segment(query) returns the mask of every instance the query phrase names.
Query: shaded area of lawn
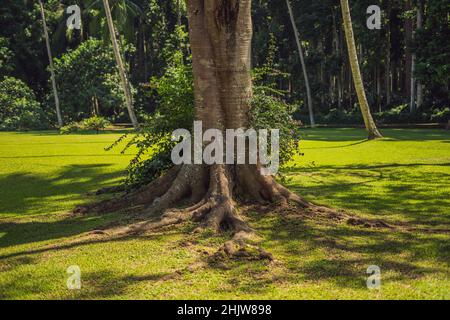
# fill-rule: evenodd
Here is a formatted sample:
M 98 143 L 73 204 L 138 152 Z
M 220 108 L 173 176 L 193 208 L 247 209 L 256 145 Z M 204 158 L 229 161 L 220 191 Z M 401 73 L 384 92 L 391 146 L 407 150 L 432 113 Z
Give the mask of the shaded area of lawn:
M 86 200 L 86 192 L 93 191 L 106 185 L 110 185 L 120 180 L 131 157 L 130 153 L 122 156 L 120 148 L 107 153 L 104 149 L 118 138 L 121 134 L 82 134 L 62 136 L 54 132 L 41 132 L 37 133 L 0 133 L 0 219 L 11 217 L 62 212 Z
M 249 298 L 284 299 L 313 298 L 322 299 L 387 298 L 429 298 L 448 299 L 450 250 L 448 236 L 390 232 L 386 230 L 376 230 L 324 223 L 294 216 L 263 215 L 255 213 L 250 216 L 251 223 L 264 239 L 262 245 L 276 256 L 276 262 L 236 260 L 210 264 L 204 252 L 212 253 L 228 238 L 207 233 L 191 234 L 194 226 L 190 225 L 141 236 L 128 236 L 112 239 L 97 237 L 89 238 L 80 243 L 73 243 L 63 240 L 51 247 L 41 246 L 33 249 L 0 255 L 0 286 L 3 290 L 0 298 L 34 297 L 92 299 L 130 298 L 151 299 L 200 299 L 204 298 L 223 299 Z M 65 268 L 74 264 L 81 267 L 83 290 L 74 292 L 65 289 Z M 382 274 L 382 292 L 366 290 L 367 269 L 371 265 L 381 266 Z M 74 225 L 81 221 L 68 219 L 65 223 Z M 201 267 L 190 270 L 190 266 L 201 263 Z M 24 273 L 30 275 L 25 282 L 21 277 Z M 66 228 L 67 235 L 73 234 Z
M 16 141 L 16 134 L 4 139 L 0 133 L 0 150 L 6 145 L 10 154 L 0 154 L 0 165 L 8 170 L 0 172 L 0 222 L 0 298 L 107 299 L 127 298 L 168 299 L 279 299 L 369 299 L 378 298 L 411 299 L 422 298 L 450 299 L 450 236 L 444 233 L 416 233 L 364 228 L 296 216 L 255 212 L 248 215 L 249 222 L 262 238 L 262 247 L 274 254 L 275 262 L 259 261 L 226 261 L 222 263 L 209 263 L 207 257 L 228 239 L 227 234 L 192 233 L 195 225 L 189 224 L 139 236 L 110 237 L 85 233 L 112 224 L 127 225 L 127 216 L 115 213 L 99 216 L 72 217 L 59 214 L 86 198 L 85 193 L 115 182 L 126 165 L 128 158 L 103 152 L 103 148 L 115 139 L 115 135 L 100 135 L 70 136 L 22 134 L 24 141 Z M 295 165 L 285 171 L 288 185 L 298 193 L 312 200 L 352 211 L 359 215 L 417 224 L 430 228 L 449 228 L 450 149 L 449 133 L 436 130 L 384 130 L 385 140 L 364 142 L 365 131 L 354 129 L 317 129 L 305 131 L 305 140 L 301 145 L 304 156 L 295 159 Z M 71 291 L 66 289 L 67 267 L 78 264 L 82 271 L 82 291 Z M 366 287 L 368 265 L 379 265 L 382 272 L 382 291 L 370 291 Z M 15 207 L 2 201 L 18 196 Z M 55 207 L 53 199 L 64 199 Z M 20 143 L 28 144 L 26 148 L 20 147 Z
M 66 207 L 65 202 L 71 202 L 76 199 L 81 200 L 86 199 L 83 194 L 85 190 L 94 190 L 108 181 L 114 180 L 122 175 L 121 172 L 105 172 L 102 170 L 111 164 L 97 164 L 89 165 L 85 164 L 83 165 L 71 165 L 63 168 L 54 175 L 50 177 L 28 173 L 15 173 L 8 175 L 0 175 L 0 187 L 2 191 L 2 199 L 6 199 L 0 203 L 0 218 L 2 214 L 15 215 L 22 215 L 27 212 L 42 213 L 49 213 L 57 211 L 62 208 Z M 42 210 L 44 205 L 46 211 Z
M 450 149 L 447 143 L 450 138 L 450 132 L 435 130 L 384 130 L 385 139 L 378 141 L 370 141 L 360 140 L 364 134 L 362 130 L 348 129 L 318 129 L 306 132 L 305 136 L 307 140 L 301 144 L 305 156 L 296 158 L 292 166 L 283 171 L 289 177 L 287 185 L 298 193 L 314 201 L 349 210 L 373 217 L 404 221 L 431 227 L 450 225 L 449 197 L 450 191 Z

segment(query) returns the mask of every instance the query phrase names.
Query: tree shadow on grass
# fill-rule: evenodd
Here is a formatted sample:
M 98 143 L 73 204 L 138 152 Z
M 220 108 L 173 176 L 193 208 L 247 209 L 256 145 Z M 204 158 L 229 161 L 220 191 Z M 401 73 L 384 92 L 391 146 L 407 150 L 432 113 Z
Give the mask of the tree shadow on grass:
M 381 267 L 383 283 L 404 282 L 411 284 L 413 280 L 423 278 L 432 275 L 449 276 L 450 256 L 450 245 L 448 237 L 387 230 L 368 229 L 333 223 L 324 224 L 311 218 L 305 219 L 298 216 L 282 216 L 273 214 L 263 217 L 256 213 L 251 219 L 258 233 L 263 237 L 263 247 L 273 253 L 276 260 L 275 267 L 266 261 L 236 261 L 228 262 L 225 269 L 221 264 L 209 266 L 227 275 L 225 285 L 218 288 L 212 288 L 215 293 L 227 293 L 232 296 L 238 292 L 242 294 L 270 295 L 277 286 L 282 288 L 288 285 L 296 284 L 307 286 L 326 282 L 331 283 L 338 288 L 367 291 L 366 282 L 368 277 L 367 268 L 372 265 Z M 439 265 L 431 265 L 422 262 L 433 260 Z M 290 293 L 290 298 L 297 298 Z M 273 273 L 273 268 L 279 270 Z
M 334 225 L 317 227 L 314 223 L 298 221 L 298 217 L 288 217 L 278 217 L 271 229 L 266 230 L 268 241 L 275 241 L 286 255 L 292 255 L 288 268 L 288 274 L 299 274 L 306 280 L 315 281 L 325 279 L 336 280 L 340 286 L 360 288 L 365 286 L 365 281 L 367 277 L 366 270 L 371 265 L 378 265 L 384 273 L 389 273 L 389 276 L 384 277 L 384 281 L 392 281 L 404 279 L 414 279 L 435 273 L 448 273 L 448 268 L 440 268 L 424 266 L 420 263 L 422 259 L 432 259 L 450 267 L 450 245 L 448 241 L 448 236 L 434 236 L 404 232 L 394 232 L 390 230 L 381 230 L 357 228 L 345 225 Z M 320 252 L 317 258 L 305 263 L 302 262 L 303 257 L 308 255 L 308 252 Z M 291 250 L 296 247 L 301 249 Z
M 232 276 L 230 293 L 234 290 L 259 294 L 269 293 L 275 285 L 298 283 L 318 283 L 323 281 L 331 282 L 339 288 L 366 290 L 367 268 L 372 265 L 381 267 L 383 283 L 398 281 L 410 281 L 439 273 L 442 277 L 449 276 L 450 256 L 450 244 L 445 237 L 393 232 L 389 230 L 380 230 L 357 228 L 345 225 L 333 225 L 325 226 L 318 224 L 314 220 L 306 221 L 298 217 L 271 217 L 271 223 L 264 228 L 257 228 L 263 235 L 265 249 L 272 248 L 275 258 L 283 261 L 283 270 L 272 276 L 267 277 L 270 267 L 265 268 L 258 265 L 252 272 L 242 272 L 242 266 L 245 262 L 231 264 L 233 268 L 228 271 Z M 431 259 L 445 266 L 440 267 L 428 266 L 421 262 Z
M 0 175 L 0 220 L 2 215 L 9 216 L 15 215 L 24 216 L 31 214 L 45 214 L 61 210 L 64 210 L 64 202 L 84 199 L 86 191 L 93 190 L 100 188 L 109 182 L 121 176 L 121 172 L 108 172 L 104 170 L 112 164 L 91 164 L 89 165 L 72 165 L 64 167 L 55 177 L 50 177 L 25 173 L 16 173 L 8 175 Z
M 277 260 L 282 261 L 282 268 L 274 274 L 272 264 L 266 260 L 257 261 L 233 260 L 227 263 L 225 267 L 215 264 L 205 264 L 206 270 L 201 269 L 191 272 L 209 272 L 208 269 L 218 271 L 217 275 L 223 277 L 223 285 L 210 287 L 210 291 L 216 294 L 228 294 L 231 298 L 237 294 L 270 296 L 274 287 L 298 283 L 311 284 L 330 282 L 338 288 L 366 290 L 367 268 L 371 265 L 380 266 L 383 276 L 383 283 L 398 281 L 410 281 L 432 275 L 448 274 L 448 268 L 421 263 L 432 259 L 443 265 L 450 266 L 450 245 L 447 238 L 437 235 L 429 235 L 387 230 L 367 229 L 311 219 L 305 219 L 298 216 L 282 215 L 271 213 L 265 215 L 255 214 L 249 216 L 251 224 L 263 238 L 262 245 L 274 254 Z M 83 290 L 72 297 L 82 299 L 116 298 L 127 293 L 134 286 L 140 283 L 144 283 L 161 286 L 167 281 L 191 282 L 190 275 L 179 271 L 186 269 L 188 265 L 180 265 L 171 271 L 163 272 L 152 270 L 135 274 L 124 270 L 117 274 L 107 268 L 83 273 Z M 36 264 L 42 256 L 54 251 L 68 251 L 84 246 L 97 245 L 114 246 L 117 242 L 130 240 L 139 237 L 146 241 L 163 241 L 167 233 L 159 232 L 154 234 L 113 238 L 103 237 L 86 239 L 80 242 L 57 244 L 53 247 L 45 247 L 2 255 L 0 259 L 11 269 L 24 265 Z M 29 287 L 12 274 L 3 297 L 18 291 L 16 287 L 25 286 L 19 290 L 35 292 L 36 287 Z M 91 229 L 95 226 L 86 224 L 77 230 L 63 228 L 62 232 L 67 236 Z M 198 240 L 209 241 L 215 246 L 218 240 L 208 234 L 197 234 Z M 168 232 L 186 233 L 187 228 L 172 227 Z M 56 280 L 40 275 L 42 285 Z M 55 225 L 50 232 L 53 236 L 47 238 L 56 239 L 55 233 L 59 226 Z M 74 226 L 80 223 L 78 219 L 68 218 Z M 155 290 L 151 295 L 162 290 Z
M 94 230 L 98 227 L 102 226 L 117 219 L 116 215 L 112 214 L 108 215 L 77 217 L 70 217 L 66 216 L 54 221 L 47 221 L 43 222 L 39 221 L 23 222 L 0 222 L 0 233 L 5 234 L 0 239 L 0 248 L 6 248 L 17 245 L 28 244 L 50 240 L 55 240 L 78 235 L 90 231 Z M 32 250 L 26 252 L 29 253 L 38 253 L 46 251 L 48 249 L 44 249 L 35 252 Z
M 388 164 L 378 164 L 370 165 L 360 164 L 345 166 L 321 166 L 305 168 L 295 168 L 284 171 L 288 175 L 308 175 L 314 178 L 315 184 L 304 187 L 298 183 L 287 183 L 288 187 L 305 197 L 319 197 L 323 199 L 332 199 L 338 207 L 350 210 L 356 210 L 374 215 L 378 218 L 387 215 L 399 215 L 406 221 L 431 227 L 444 227 L 450 225 L 450 214 L 444 210 L 450 205 L 447 192 L 450 181 L 450 174 L 430 171 L 422 171 L 421 167 L 436 168 L 450 166 L 450 163 L 428 164 L 424 163 L 404 164 L 390 163 Z

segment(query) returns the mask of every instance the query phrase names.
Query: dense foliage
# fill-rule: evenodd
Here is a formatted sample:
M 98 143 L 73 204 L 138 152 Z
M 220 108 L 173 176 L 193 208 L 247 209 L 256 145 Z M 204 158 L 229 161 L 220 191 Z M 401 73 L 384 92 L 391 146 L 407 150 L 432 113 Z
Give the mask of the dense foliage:
M 81 44 L 77 49 L 69 51 L 60 58 L 55 59 L 55 68 L 59 97 L 61 102 L 62 112 L 63 116 L 68 120 L 75 120 L 77 121 L 92 115 L 100 115 L 112 117 L 116 120 L 120 118 L 123 114 L 124 108 L 124 96 L 116 66 L 114 56 L 112 50 L 109 46 L 105 46 L 100 40 L 90 39 Z M 52 103 L 53 97 L 49 95 L 48 104 Z
M 44 113 L 32 90 L 22 81 L 11 77 L 5 77 L 0 83 L 0 130 L 17 130 L 40 129 L 45 128 L 47 124 L 46 122 Z
M 450 27 L 448 2 L 441 0 L 383 0 L 376 3 L 369 0 L 351 1 L 351 11 L 359 57 L 368 99 L 376 120 L 382 124 L 391 121 L 408 122 L 441 121 L 449 120 L 445 109 L 450 107 Z M 44 2 L 51 41 L 51 47 L 59 69 L 58 86 L 61 92 L 63 113 L 66 121 L 79 120 L 99 112 L 115 121 L 127 120 L 123 115 L 123 95 L 120 89 L 111 48 L 107 46 L 109 36 L 101 0 L 48 0 Z M 362 124 L 356 111 L 358 106 L 350 72 L 339 1 L 290 0 L 304 49 L 307 71 L 311 84 L 314 110 L 318 123 L 342 123 Z M 149 93 L 150 79 L 162 77 L 175 51 L 181 50 L 185 56 L 189 56 L 189 48 L 185 37 L 187 22 L 185 2 L 176 0 L 110 0 L 113 15 L 132 84 L 136 89 L 135 106 L 139 113 L 151 113 L 159 107 L 159 98 Z M 47 58 L 38 3 L 34 1 L 20 1 L 4 0 L 0 9 L 0 73 L 23 80 L 32 89 L 43 106 L 53 110 Z M 254 36 L 252 54 L 253 66 L 260 69 L 266 62 L 268 52 L 273 46 L 273 67 L 287 76 L 278 78 L 275 89 L 288 93 L 282 98 L 297 107 L 296 117 L 309 124 L 305 106 L 306 92 L 296 45 L 285 1 L 262 0 L 253 2 Z M 66 29 L 66 7 L 75 3 L 81 7 L 83 27 L 80 31 Z M 377 4 L 382 8 L 382 30 L 370 30 L 366 28 L 367 6 Z M 398 113 L 399 107 L 411 102 L 411 77 L 420 82 L 422 95 L 416 112 L 403 107 L 398 117 L 385 116 Z M 419 14 L 423 22 L 421 28 L 416 24 Z M 127 51 L 126 42 L 136 49 Z M 416 64 L 413 72 L 412 59 L 414 54 Z M 269 84 L 263 80 L 263 87 Z

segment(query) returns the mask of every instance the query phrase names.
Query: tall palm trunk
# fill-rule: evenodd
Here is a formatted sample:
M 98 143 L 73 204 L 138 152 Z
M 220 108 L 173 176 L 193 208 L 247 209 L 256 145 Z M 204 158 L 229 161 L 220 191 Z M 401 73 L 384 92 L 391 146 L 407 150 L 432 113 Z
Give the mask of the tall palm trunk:
M 110 36 L 114 53 L 122 84 L 123 89 L 125 94 L 126 103 L 130 119 L 135 129 L 139 129 L 139 125 L 133 108 L 133 104 L 131 92 L 128 80 L 123 63 L 118 43 L 116 36 L 116 33 L 108 0 L 103 0 L 103 3 L 106 15 Z
M 290 4 L 289 0 L 286 0 L 286 2 L 295 36 L 297 46 L 302 67 L 305 82 L 307 95 L 307 101 L 310 120 L 310 124 L 314 127 L 315 126 L 315 122 L 314 118 L 312 98 L 311 92 L 306 66 L 304 59 L 303 51 L 301 45 L 299 33 L 296 25 L 291 5 Z
M 57 88 L 55 74 L 52 55 L 51 50 L 50 43 L 47 26 L 46 21 L 45 13 L 43 4 L 41 0 L 39 0 L 40 9 L 41 13 L 43 28 L 49 62 L 49 69 L 50 67 L 52 85 L 54 97 L 58 124 L 59 128 L 63 126 L 63 119 L 61 113 L 60 107 L 60 103 Z
M 383 137 L 378 130 L 371 114 L 362 80 L 357 54 L 353 31 L 349 5 L 348 0 L 341 0 L 341 6 L 345 32 L 348 49 L 349 57 L 355 88 L 359 102 L 360 107 L 365 124 L 366 129 L 368 132 L 368 138 L 373 139 Z

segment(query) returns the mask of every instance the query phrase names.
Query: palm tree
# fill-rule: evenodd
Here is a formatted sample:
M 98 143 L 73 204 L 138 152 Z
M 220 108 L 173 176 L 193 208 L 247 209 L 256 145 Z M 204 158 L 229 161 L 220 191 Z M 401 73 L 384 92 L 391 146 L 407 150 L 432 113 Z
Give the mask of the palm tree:
M 46 21 L 45 12 L 43 4 L 41 0 L 39 0 L 39 4 L 40 8 L 42 21 L 45 40 L 46 42 L 47 52 L 49 60 L 49 66 L 51 74 L 51 78 L 56 110 L 57 118 L 59 127 L 63 127 L 63 119 L 61 114 L 59 98 L 58 94 L 57 89 L 55 74 L 51 49 L 47 26 Z
M 371 114 L 362 80 L 357 54 L 353 31 L 351 16 L 348 0 L 340 0 L 346 38 L 350 63 L 356 92 L 358 97 L 360 107 L 365 124 L 366 129 L 369 135 L 368 139 L 372 139 L 381 138 L 382 136 L 378 130 Z
M 107 21 L 108 27 L 113 49 L 117 64 L 122 84 L 123 89 L 125 94 L 126 103 L 130 119 L 134 127 L 137 131 L 139 128 L 139 124 L 136 117 L 133 106 L 132 96 L 129 83 L 124 66 L 122 59 L 118 42 L 116 36 L 116 31 L 114 25 L 108 0 L 103 0 L 103 3 Z
M 144 1 L 136 0 L 109 0 L 108 4 L 115 26 L 115 30 L 125 38 L 129 42 L 135 42 L 136 30 L 136 18 L 141 17 L 143 14 L 141 7 Z M 88 26 L 88 32 L 93 35 L 101 37 L 106 40 L 110 40 L 109 29 L 108 23 L 104 23 L 106 16 L 106 10 L 102 0 L 86 0 L 85 4 L 86 10 L 86 17 L 89 21 Z
M 299 34 L 295 21 L 292 9 L 289 0 L 286 0 L 286 2 L 294 32 L 297 45 L 303 72 L 306 87 L 307 97 L 308 109 L 309 113 L 310 121 L 311 126 L 314 127 L 315 123 L 313 111 L 313 107 L 311 91 L 305 62 Z

